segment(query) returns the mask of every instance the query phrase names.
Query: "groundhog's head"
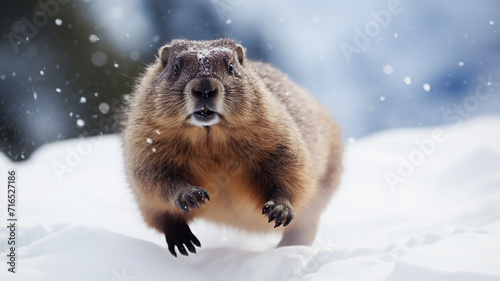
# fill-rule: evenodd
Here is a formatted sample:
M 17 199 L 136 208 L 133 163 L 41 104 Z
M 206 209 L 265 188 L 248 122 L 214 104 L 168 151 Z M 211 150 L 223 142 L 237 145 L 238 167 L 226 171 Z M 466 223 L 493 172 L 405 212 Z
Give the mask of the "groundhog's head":
M 164 112 L 169 119 L 174 118 L 176 123 L 188 124 L 201 127 L 211 126 L 222 122 L 228 124 L 240 115 L 246 115 L 251 107 L 252 92 L 247 90 L 252 88 L 248 74 L 245 68 L 245 48 L 231 40 L 223 39 L 212 41 L 199 41 L 175 40 L 160 49 L 157 64 L 161 69 L 152 91 L 156 96 L 157 108 Z

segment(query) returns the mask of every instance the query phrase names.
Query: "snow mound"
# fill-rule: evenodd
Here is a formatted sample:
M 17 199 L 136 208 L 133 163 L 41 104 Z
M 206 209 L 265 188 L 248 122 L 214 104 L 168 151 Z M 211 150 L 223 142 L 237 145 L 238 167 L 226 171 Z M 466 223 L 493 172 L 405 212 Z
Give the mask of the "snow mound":
M 248 234 L 200 221 L 191 226 L 203 245 L 196 255 L 174 258 L 169 254 L 163 236 L 146 227 L 142 220 L 125 179 L 120 141 L 117 135 L 60 142 L 42 147 L 27 163 L 13 163 L 0 154 L 0 169 L 17 169 L 18 181 L 16 274 L 9 273 L 5 265 L 0 272 L 1 280 L 193 280 L 376 280 L 479 281 L 500 280 L 500 116 L 488 116 L 441 128 L 405 129 L 382 132 L 360 140 L 345 149 L 345 171 L 341 187 L 323 216 L 315 244 L 311 247 L 290 247 L 274 249 L 280 237 Z M 9 230 L 4 227 L 0 229 L 0 256 L 7 260 Z M 0 200 L 6 202 L 6 192 L 2 192 Z M 2 206 L 2 218 L 8 222 Z

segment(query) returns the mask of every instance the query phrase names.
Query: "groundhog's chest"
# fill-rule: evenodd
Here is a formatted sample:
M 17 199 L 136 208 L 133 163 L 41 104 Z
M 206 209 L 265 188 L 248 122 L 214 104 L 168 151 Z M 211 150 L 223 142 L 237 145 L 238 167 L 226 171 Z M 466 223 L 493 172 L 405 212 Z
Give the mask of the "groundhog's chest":
M 262 213 L 262 208 L 265 202 L 265 196 L 261 188 L 255 184 L 255 179 L 253 179 L 245 173 L 244 165 L 237 165 L 237 163 L 230 163 L 207 172 L 204 172 L 199 174 L 192 184 L 205 188 L 209 193 L 210 197 L 210 201 L 195 212 L 193 216 L 200 217 L 220 223 L 234 226 L 252 231 L 260 231 L 267 232 L 273 230 L 272 224 L 268 224 L 266 218 Z

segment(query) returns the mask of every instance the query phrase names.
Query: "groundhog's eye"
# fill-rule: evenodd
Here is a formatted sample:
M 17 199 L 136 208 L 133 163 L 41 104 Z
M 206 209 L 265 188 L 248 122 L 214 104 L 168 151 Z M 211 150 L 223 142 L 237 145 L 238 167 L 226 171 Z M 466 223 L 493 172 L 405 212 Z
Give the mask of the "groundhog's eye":
M 232 64 L 230 64 L 229 67 L 228 71 L 230 75 L 234 74 L 234 68 Z
M 179 75 L 179 67 L 176 65 L 174 65 L 173 70 L 173 74 L 175 75 Z

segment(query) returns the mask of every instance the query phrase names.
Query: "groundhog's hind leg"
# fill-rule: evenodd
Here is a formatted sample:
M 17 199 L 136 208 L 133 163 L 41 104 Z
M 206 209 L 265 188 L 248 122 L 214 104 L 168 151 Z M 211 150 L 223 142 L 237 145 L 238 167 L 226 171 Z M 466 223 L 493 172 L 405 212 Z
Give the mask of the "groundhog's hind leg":
M 341 168 L 339 164 L 340 155 L 330 160 L 329 166 L 325 175 L 321 181 L 319 190 L 308 204 L 299 212 L 296 215 L 293 222 L 286 228 L 282 239 L 278 245 L 278 247 L 294 245 L 311 245 L 315 238 L 321 213 L 324 211 L 334 193 L 337 189 L 340 182 L 340 176 Z
M 317 201 L 327 201 L 319 196 L 315 196 L 312 201 L 299 212 L 295 216 L 293 221 L 290 225 L 285 228 L 284 234 L 282 239 L 278 245 L 278 247 L 296 245 L 311 245 L 315 238 L 318 226 L 319 218 L 321 213 L 323 209 L 321 202 Z

